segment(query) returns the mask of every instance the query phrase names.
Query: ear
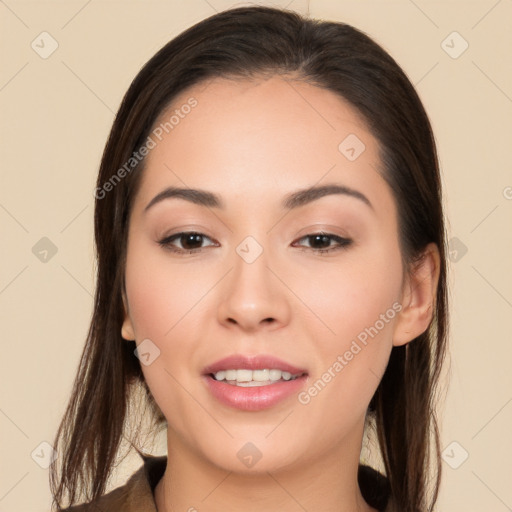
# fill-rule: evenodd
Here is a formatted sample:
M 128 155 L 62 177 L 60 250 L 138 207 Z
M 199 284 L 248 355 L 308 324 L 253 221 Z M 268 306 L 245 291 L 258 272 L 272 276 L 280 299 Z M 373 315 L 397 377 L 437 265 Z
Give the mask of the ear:
M 134 331 L 130 317 L 128 312 L 129 310 L 126 297 L 124 290 L 122 292 L 122 296 L 124 311 L 124 318 L 121 331 L 122 338 L 128 341 L 135 341 L 135 336 Z
M 435 243 L 431 243 L 426 246 L 419 260 L 415 262 L 405 278 L 400 303 L 402 307 L 396 323 L 393 338 L 393 346 L 404 345 L 423 333 L 427 330 L 433 317 L 438 282 L 440 271 L 440 259 L 438 247 Z

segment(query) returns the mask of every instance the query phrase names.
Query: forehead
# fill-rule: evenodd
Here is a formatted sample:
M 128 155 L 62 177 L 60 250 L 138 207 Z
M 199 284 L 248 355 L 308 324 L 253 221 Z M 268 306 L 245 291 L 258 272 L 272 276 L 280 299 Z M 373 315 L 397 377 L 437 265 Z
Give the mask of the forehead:
M 244 194 L 260 198 L 274 194 L 280 197 L 294 189 L 320 184 L 324 181 L 339 181 L 347 186 L 371 188 L 387 186 L 378 171 L 380 164 L 377 142 L 368 129 L 361 115 L 345 100 L 331 91 L 303 82 L 284 77 L 275 76 L 267 79 L 245 80 L 232 80 L 217 78 L 196 85 L 180 93 L 158 119 L 150 135 L 156 144 L 147 157 L 138 199 L 146 203 L 165 186 L 187 186 L 215 191 L 221 195 Z

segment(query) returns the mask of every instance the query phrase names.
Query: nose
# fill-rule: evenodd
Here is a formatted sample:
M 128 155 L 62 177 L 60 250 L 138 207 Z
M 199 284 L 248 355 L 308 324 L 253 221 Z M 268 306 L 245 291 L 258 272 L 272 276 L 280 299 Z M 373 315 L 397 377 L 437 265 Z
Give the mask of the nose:
M 254 261 L 249 263 L 235 253 L 232 271 L 226 276 L 220 296 L 218 308 L 218 321 L 229 328 L 237 327 L 247 332 L 252 332 L 262 329 L 275 330 L 289 323 L 291 314 L 289 299 L 289 294 L 282 280 L 277 277 L 276 269 L 270 268 L 265 249 L 262 254 Z

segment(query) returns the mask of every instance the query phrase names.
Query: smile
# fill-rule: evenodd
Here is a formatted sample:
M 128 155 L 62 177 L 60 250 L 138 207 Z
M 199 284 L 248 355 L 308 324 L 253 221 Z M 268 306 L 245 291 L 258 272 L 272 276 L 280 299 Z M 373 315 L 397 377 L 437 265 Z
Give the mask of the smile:
M 258 369 L 254 370 L 246 369 L 229 369 L 219 371 L 213 374 L 211 374 L 216 381 L 223 381 L 231 385 L 234 385 L 242 387 L 253 387 L 270 385 L 279 381 L 286 381 L 295 380 L 303 374 L 301 373 L 293 374 L 289 372 L 278 369 Z

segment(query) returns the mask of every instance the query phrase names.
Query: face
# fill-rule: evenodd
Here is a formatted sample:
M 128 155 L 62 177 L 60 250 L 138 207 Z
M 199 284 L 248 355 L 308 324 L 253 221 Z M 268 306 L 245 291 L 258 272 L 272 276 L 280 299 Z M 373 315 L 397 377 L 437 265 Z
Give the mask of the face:
M 244 455 L 262 456 L 251 471 L 270 471 L 316 461 L 344 451 L 359 450 L 366 409 L 387 364 L 400 315 L 404 275 L 399 246 L 396 203 L 382 175 L 377 143 L 356 111 L 337 95 L 308 84 L 276 77 L 252 82 L 216 79 L 183 92 L 161 119 L 168 120 L 177 108 L 180 120 L 154 139 L 130 216 L 126 272 L 126 317 L 121 331 L 124 339 L 135 339 L 146 360 L 142 367 L 149 388 L 168 422 L 169 450 L 186 451 L 199 459 L 231 471 L 249 471 Z M 166 188 L 197 189 L 211 195 L 177 193 L 145 207 Z M 229 370 L 291 370 L 292 377 L 280 372 L 228 372 Z M 217 370 L 232 383 L 217 381 L 209 374 Z M 231 355 L 242 358 L 208 368 Z

